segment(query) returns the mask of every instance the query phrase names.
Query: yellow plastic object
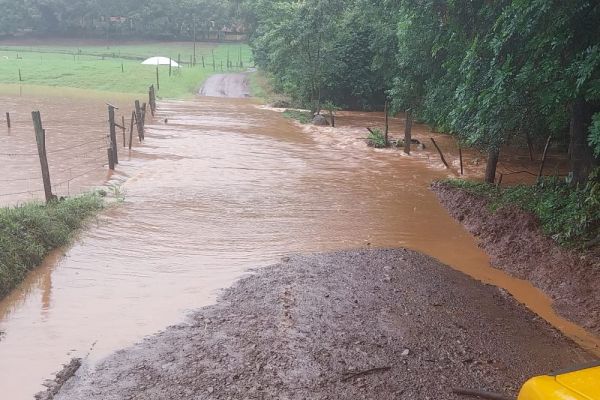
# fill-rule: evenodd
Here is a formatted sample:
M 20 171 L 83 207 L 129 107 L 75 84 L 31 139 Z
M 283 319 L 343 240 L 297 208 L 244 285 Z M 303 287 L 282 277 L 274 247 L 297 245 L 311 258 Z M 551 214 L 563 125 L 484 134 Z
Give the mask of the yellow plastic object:
M 576 371 L 570 372 L 553 376 L 543 376 L 532 378 L 523 385 L 517 400 L 600 400 L 600 366 L 599 366 Z

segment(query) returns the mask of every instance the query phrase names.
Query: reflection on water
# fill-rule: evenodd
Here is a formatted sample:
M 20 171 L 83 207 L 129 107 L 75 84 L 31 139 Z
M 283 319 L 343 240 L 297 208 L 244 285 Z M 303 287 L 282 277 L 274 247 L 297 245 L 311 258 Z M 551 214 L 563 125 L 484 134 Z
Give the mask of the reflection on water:
M 124 154 L 118 172 L 123 179 L 124 204 L 105 213 L 65 254 L 59 250 L 0 305 L 0 329 L 7 332 L 0 344 L 0 386 L 9 399 L 23 399 L 40 389 L 40 382 L 72 356 L 89 356 L 92 361 L 182 319 L 182 314 L 214 301 L 217 289 L 225 287 L 252 267 L 268 265 L 293 252 L 314 252 L 362 247 L 407 247 L 425 252 L 482 280 L 505 287 L 543 316 L 591 347 L 593 340 L 580 329 L 555 316 L 547 299 L 531 286 L 490 268 L 488 258 L 476 245 L 473 238 L 443 210 L 428 187 L 432 180 L 455 174 L 441 167 L 434 153 L 427 150 L 408 157 L 397 151 L 366 149 L 363 143 L 364 127 L 381 122 L 379 114 L 342 114 L 337 129 L 300 128 L 279 115 L 244 100 L 205 99 L 188 102 L 162 102 L 155 123 L 148 126 L 146 142 L 130 157 Z M 426 139 L 430 133 L 416 126 L 415 135 Z M 400 131 L 402 120 L 394 120 L 392 131 Z M 441 139 L 443 146 L 454 146 L 450 139 Z

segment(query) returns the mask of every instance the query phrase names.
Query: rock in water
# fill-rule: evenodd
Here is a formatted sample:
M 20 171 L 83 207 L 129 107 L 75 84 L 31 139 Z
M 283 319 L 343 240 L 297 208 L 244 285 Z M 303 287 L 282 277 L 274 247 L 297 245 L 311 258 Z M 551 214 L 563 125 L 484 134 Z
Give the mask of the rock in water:
M 315 115 L 312 121 L 312 124 L 318 126 L 328 126 L 330 125 L 328 121 L 323 115 L 318 114 L 316 115 Z

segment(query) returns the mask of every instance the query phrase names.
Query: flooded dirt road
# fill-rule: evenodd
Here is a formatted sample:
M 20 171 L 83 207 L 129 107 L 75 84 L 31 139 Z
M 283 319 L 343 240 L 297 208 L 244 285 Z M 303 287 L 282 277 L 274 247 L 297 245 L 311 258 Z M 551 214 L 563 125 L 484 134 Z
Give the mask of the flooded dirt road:
M 380 151 L 364 147 L 364 126 L 383 122 L 378 114 L 361 114 L 337 121 L 340 127 L 335 130 L 301 129 L 290 121 L 247 100 L 202 98 L 191 101 L 160 102 L 156 121 L 147 126 L 146 144 L 120 156 L 122 161 L 112 179 L 122 181 L 123 205 L 105 212 L 71 248 L 58 253 L 28 277 L 27 281 L 0 303 L 0 329 L 6 333 L 0 340 L 0 386 L 11 400 L 27 399 L 41 388 L 39 384 L 73 356 L 84 356 L 92 362 L 182 319 L 186 313 L 215 301 L 216 289 L 226 287 L 252 267 L 269 265 L 290 254 L 370 247 L 406 247 L 419 250 L 480 279 L 508 289 L 518 299 L 589 348 L 595 346 L 594 338 L 555 315 L 548 299 L 530 285 L 489 268 L 489 260 L 466 231 L 447 214 L 429 188 L 430 181 L 454 174 L 445 170 L 429 150 L 407 158 L 397 151 Z M 391 129 L 400 132 L 402 120 L 395 120 Z M 417 136 L 430 134 L 421 128 L 415 129 Z

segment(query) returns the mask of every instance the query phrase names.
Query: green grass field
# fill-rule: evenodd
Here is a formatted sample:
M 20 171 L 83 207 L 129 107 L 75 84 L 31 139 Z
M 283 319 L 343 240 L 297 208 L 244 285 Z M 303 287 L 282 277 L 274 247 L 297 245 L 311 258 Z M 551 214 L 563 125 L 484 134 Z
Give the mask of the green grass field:
M 193 43 L 176 43 L 158 43 L 128 44 L 105 46 L 98 45 L 90 46 L 54 45 L 34 46 L 0 45 L 0 83 L 65 87 L 135 94 L 145 94 L 151 84 L 156 84 L 156 67 L 141 65 L 143 59 L 154 56 L 165 56 L 185 63 L 179 68 L 173 68 L 169 77 L 169 66 L 159 66 L 160 89 L 157 94 L 162 98 L 184 98 L 193 96 L 206 78 L 212 74 L 221 72 L 221 62 L 226 72 L 228 55 L 234 66 L 228 71 L 239 71 L 253 65 L 251 50 L 246 44 L 217 44 L 197 43 L 196 48 L 196 66 L 189 67 L 190 59 L 193 53 Z M 238 66 L 241 52 L 243 67 Z M 215 62 L 215 70 L 213 70 L 213 51 Z M 19 81 L 19 69 L 21 73 L 21 81 Z

